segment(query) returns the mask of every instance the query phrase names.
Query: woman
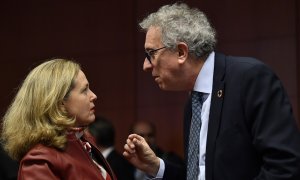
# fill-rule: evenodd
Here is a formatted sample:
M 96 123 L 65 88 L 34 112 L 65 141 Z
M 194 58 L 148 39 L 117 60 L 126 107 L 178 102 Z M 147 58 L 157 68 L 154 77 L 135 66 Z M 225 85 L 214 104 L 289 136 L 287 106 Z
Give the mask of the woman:
M 20 166 L 18 175 L 18 179 L 41 179 L 45 180 L 68 179 L 72 180 L 81 179 L 116 179 L 110 167 L 99 151 L 91 137 L 83 131 L 95 118 L 95 109 L 94 101 L 98 98 L 89 88 L 89 84 L 84 74 L 81 70 L 80 65 L 70 60 L 58 59 L 47 61 L 33 69 L 25 79 L 12 103 L 6 113 L 3 119 L 2 140 L 6 151 L 12 158 L 20 161 Z

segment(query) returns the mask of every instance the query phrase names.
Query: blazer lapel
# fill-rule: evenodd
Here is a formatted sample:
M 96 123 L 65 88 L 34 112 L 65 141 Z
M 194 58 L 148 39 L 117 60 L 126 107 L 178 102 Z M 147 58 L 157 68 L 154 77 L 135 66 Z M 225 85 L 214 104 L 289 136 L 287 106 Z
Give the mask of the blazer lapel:
M 216 139 L 219 131 L 223 101 L 225 93 L 224 88 L 225 84 L 224 80 L 225 76 L 226 65 L 225 64 L 225 56 L 222 54 L 216 53 L 215 58 L 214 74 L 213 83 L 213 87 L 211 99 L 211 103 L 209 119 L 208 130 L 207 138 L 206 153 L 206 158 L 205 162 L 206 170 L 206 179 L 209 180 L 213 179 L 213 173 L 215 145 Z

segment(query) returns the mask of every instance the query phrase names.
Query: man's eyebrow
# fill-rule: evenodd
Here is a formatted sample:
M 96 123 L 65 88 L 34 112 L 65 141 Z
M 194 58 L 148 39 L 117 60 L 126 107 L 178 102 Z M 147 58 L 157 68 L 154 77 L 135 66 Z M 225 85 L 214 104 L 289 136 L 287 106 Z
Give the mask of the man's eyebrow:
M 155 49 L 153 48 L 145 48 L 145 51 L 149 52 Z

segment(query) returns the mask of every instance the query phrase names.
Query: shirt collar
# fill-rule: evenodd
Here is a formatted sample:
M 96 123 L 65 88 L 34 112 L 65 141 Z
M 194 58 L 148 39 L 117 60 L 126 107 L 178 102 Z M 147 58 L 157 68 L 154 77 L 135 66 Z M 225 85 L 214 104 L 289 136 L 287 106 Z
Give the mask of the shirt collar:
M 211 52 L 208 57 L 205 61 L 197 77 L 193 90 L 198 92 L 209 93 L 209 95 L 212 91 L 213 79 L 214 68 L 215 54 L 214 52 Z
M 106 158 L 108 157 L 108 155 L 115 149 L 112 147 L 110 147 L 102 151 L 102 155 Z
M 71 127 L 73 128 L 69 128 L 67 132 L 67 134 L 75 134 L 76 138 L 79 139 L 83 136 L 84 132 L 84 131 L 86 127 Z

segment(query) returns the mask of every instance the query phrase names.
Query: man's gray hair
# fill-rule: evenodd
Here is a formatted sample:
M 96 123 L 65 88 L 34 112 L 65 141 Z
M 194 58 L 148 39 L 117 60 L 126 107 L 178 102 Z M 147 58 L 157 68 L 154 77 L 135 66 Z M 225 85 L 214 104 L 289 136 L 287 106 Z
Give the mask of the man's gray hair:
M 215 31 L 208 20 L 205 14 L 196 8 L 189 8 L 186 4 L 182 3 L 174 3 L 176 4 L 162 6 L 158 11 L 151 14 L 147 17 L 141 22 L 139 24 L 142 29 L 147 32 L 150 27 L 159 27 L 161 31 L 162 35 L 162 42 L 167 48 L 172 49 L 176 49 L 177 43 L 181 42 L 185 42 L 189 48 L 189 52 L 197 57 L 202 57 L 208 54 L 214 50 L 216 42 L 216 35 Z

